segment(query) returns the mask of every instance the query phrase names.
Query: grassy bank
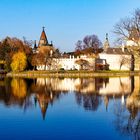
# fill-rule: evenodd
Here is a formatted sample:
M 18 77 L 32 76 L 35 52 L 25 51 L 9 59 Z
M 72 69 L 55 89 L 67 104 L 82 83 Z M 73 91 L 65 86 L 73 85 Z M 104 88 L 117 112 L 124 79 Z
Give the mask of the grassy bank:
M 64 78 L 64 77 L 71 78 L 81 78 L 88 77 L 86 78 L 95 77 L 108 77 L 113 76 L 111 77 L 122 76 L 127 76 L 140 75 L 140 71 L 133 71 L 135 72 L 127 71 L 26 71 L 22 72 L 13 72 L 7 73 L 6 77 L 19 77 L 32 78 L 43 77 L 54 78 L 52 77 L 57 78 L 55 77 Z

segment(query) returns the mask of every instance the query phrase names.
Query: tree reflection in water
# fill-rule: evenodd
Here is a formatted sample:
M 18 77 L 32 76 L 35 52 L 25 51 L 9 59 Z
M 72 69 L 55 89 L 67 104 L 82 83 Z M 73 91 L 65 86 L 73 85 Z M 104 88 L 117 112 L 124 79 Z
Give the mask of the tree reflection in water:
M 31 107 L 36 107 L 37 103 L 39 105 L 42 115 L 43 119 L 45 119 L 48 106 L 53 105 L 55 101 L 61 99 L 62 96 L 72 91 L 75 95 L 76 103 L 81 106 L 86 110 L 97 111 L 100 106 L 104 103 L 106 110 L 109 104 L 109 102 L 116 98 L 118 102 L 114 102 L 114 113 L 115 117 L 113 118 L 115 127 L 118 131 L 124 134 L 133 135 L 137 140 L 140 139 L 140 111 L 139 113 L 140 105 L 140 81 L 139 77 L 124 78 L 118 77 L 120 78 L 100 78 L 78 79 L 80 78 L 74 79 L 65 78 L 57 79 L 59 78 L 49 79 L 42 78 L 38 79 L 19 79 L 21 78 L 9 79 L 7 78 L 0 80 L 0 101 L 7 106 L 13 106 L 17 105 L 18 106 L 25 111 Z M 114 89 L 114 82 L 116 85 L 116 89 Z
M 123 134 L 133 135 L 135 140 L 139 140 L 140 138 L 140 111 L 139 113 L 140 107 L 140 81 L 139 77 L 131 77 L 132 82 L 130 83 L 134 84 L 131 86 L 133 87 L 130 95 L 127 96 L 126 102 L 126 106 L 122 107 L 120 103 L 114 105 L 115 107 L 114 113 L 115 113 L 116 118 L 114 122 L 116 129 L 122 133 Z
M 89 110 L 96 111 L 101 103 L 101 101 L 102 101 L 100 97 L 95 94 L 86 94 L 76 93 L 76 97 L 75 95 L 77 103 L 78 104 L 81 106 L 82 106 L 87 110 Z

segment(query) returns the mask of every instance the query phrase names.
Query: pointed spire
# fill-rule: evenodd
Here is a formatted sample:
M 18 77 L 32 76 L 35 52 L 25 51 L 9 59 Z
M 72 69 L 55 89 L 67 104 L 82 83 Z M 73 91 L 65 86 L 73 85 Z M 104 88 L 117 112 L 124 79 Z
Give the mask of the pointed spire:
M 108 33 L 106 33 L 106 41 L 108 41 Z
M 47 46 L 48 44 L 47 36 L 46 35 L 45 31 L 45 27 L 41 27 L 43 28 L 40 38 L 39 45 L 38 44 L 39 48 L 41 46 Z
M 37 48 L 36 41 L 35 39 L 34 45 L 34 49 L 36 49 Z
M 52 40 L 50 46 L 53 46 L 53 42 Z
M 104 52 L 106 52 L 108 48 L 110 48 L 109 40 L 108 37 L 108 33 L 106 33 L 106 40 L 104 44 Z

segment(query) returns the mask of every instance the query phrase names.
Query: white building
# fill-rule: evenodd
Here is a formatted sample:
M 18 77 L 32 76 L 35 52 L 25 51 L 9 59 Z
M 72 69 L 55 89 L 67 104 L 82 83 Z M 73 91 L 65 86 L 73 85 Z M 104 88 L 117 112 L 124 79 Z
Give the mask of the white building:
M 131 65 L 132 67 L 131 61 L 132 57 L 129 53 L 123 52 L 121 48 L 110 48 L 105 52 L 103 52 L 99 54 L 99 58 L 102 59 L 106 59 L 106 62 L 109 66 L 109 70 L 131 70 Z
M 57 70 L 61 69 L 68 70 L 80 70 L 81 68 L 81 66 L 82 65 L 84 66 L 82 66 L 83 68 L 82 69 L 87 70 L 87 69 L 92 70 L 94 70 L 95 66 L 95 58 L 93 58 L 89 56 L 83 56 L 75 57 L 70 55 L 69 58 L 61 57 L 56 59 L 55 57 L 52 61 L 52 65 L 51 68 L 46 67 L 48 66 L 43 65 L 37 66 L 37 70 L 51 70 L 49 69 L 53 70 Z M 80 64 L 76 63 L 79 61 L 84 61 L 88 64 L 82 64 L 80 65 Z
M 132 64 L 132 57 L 126 48 L 122 47 L 123 48 L 110 48 L 109 42 L 108 39 L 108 33 L 106 36 L 106 40 L 104 45 L 103 52 L 99 53 L 99 58 L 96 59 L 100 60 L 100 61 L 96 61 L 95 57 L 94 57 L 90 55 L 83 55 L 76 57 L 73 55 L 67 54 L 67 57 L 63 56 L 62 56 L 59 58 L 54 58 L 50 67 L 43 65 L 37 66 L 37 70 L 57 70 L 55 69 L 73 70 L 77 69 L 78 70 L 82 69 L 87 70 L 95 70 L 96 67 L 99 62 L 101 66 L 103 66 L 107 65 L 109 70 L 131 70 Z M 43 29 L 38 46 L 38 50 L 36 46 L 35 48 L 39 51 L 40 48 L 41 51 L 41 47 L 53 47 L 52 42 L 50 45 L 48 42 L 46 34 L 43 27 Z M 101 60 L 106 60 L 104 61 Z M 52 53 L 51 54 L 52 56 Z M 103 68 L 104 70 L 104 67 Z
M 104 45 L 103 52 L 99 54 L 99 58 L 102 59 L 106 59 L 106 62 L 109 66 L 109 70 L 131 70 L 132 64 L 132 56 L 126 48 L 124 47 L 118 48 L 120 47 L 115 48 L 111 48 L 109 44 L 108 37 L 109 36 L 106 36 L 106 40 Z

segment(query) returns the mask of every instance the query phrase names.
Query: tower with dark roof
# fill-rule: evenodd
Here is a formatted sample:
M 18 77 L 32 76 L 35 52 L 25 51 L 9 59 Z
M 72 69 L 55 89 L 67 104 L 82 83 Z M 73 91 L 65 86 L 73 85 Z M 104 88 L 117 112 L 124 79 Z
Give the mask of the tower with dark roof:
M 36 53 L 37 52 L 37 48 L 36 41 L 35 39 L 33 50 L 33 53 Z

